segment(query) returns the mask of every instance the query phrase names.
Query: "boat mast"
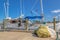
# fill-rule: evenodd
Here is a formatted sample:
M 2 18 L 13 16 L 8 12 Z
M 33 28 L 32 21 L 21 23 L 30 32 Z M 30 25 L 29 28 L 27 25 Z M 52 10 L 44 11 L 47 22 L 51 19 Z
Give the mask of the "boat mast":
M 6 3 L 4 3 L 5 14 L 5 18 L 7 18 L 6 13 Z
M 22 0 L 20 0 L 20 4 L 21 14 L 22 16 Z
M 20 13 L 20 17 L 21 19 L 24 15 L 23 14 L 23 6 L 22 1 L 24 0 L 20 0 L 20 10 L 21 8 Z
M 6 2 L 7 8 L 7 19 L 9 16 L 9 0 L 7 0 L 7 4 Z
M 6 0 L 5 7 L 5 14 L 7 20 L 9 17 L 9 0 Z
M 9 0 L 6 0 L 5 4 L 4 2 L 5 13 L 5 17 L 6 19 L 10 19 L 9 16 Z
M 44 21 L 44 17 L 43 6 L 42 0 L 40 0 L 41 6 L 41 15 L 43 18 L 42 19 L 42 23 Z
M 8 21 L 7 19 L 11 19 L 9 17 L 9 0 L 5 0 L 7 1 L 4 3 L 5 15 L 5 19 L 3 21 L 3 28 L 5 31 L 6 25 Z

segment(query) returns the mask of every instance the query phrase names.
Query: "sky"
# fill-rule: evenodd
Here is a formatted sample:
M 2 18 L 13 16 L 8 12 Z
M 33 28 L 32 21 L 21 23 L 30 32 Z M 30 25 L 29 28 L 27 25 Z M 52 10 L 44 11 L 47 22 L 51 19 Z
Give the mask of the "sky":
M 44 17 L 44 21 L 53 21 L 53 17 L 56 16 L 58 17 L 60 14 L 60 0 L 42 0 L 43 6 Z M 41 4 L 40 0 L 22 0 L 23 6 L 22 8 L 24 16 L 24 17 L 29 16 L 40 16 L 41 14 L 41 6 L 40 2 Z M 9 17 L 14 18 L 16 18 L 20 16 L 21 12 L 21 7 L 20 2 L 21 0 L 9 0 Z M 0 20 L 3 20 L 5 18 L 5 14 L 4 3 L 7 1 L 5 0 L 0 0 Z M 31 12 L 32 11 L 34 12 Z

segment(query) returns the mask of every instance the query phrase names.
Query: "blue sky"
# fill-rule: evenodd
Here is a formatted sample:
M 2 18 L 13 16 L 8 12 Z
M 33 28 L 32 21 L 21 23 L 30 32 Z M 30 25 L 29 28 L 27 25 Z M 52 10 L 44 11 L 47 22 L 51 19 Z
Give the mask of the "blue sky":
M 52 21 L 54 16 L 56 16 L 60 15 L 60 0 L 42 0 L 43 2 L 44 15 L 45 21 Z M 23 9 L 22 7 L 23 11 L 23 14 L 26 16 L 35 16 L 33 15 L 37 16 L 40 16 L 41 14 L 41 9 L 40 0 L 27 0 L 23 0 Z M 11 18 L 15 18 L 20 16 L 20 10 L 21 12 L 20 5 L 20 0 L 9 0 L 9 15 Z M 0 20 L 3 20 L 5 18 L 4 9 L 4 2 L 6 2 L 6 0 L 0 0 Z M 34 5 L 36 1 L 37 1 L 36 5 L 34 6 L 32 5 Z M 31 12 L 31 11 L 35 11 L 32 13 Z M 32 8 L 33 6 L 33 9 Z M 37 13 L 34 13 L 35 12 Z M 31 9 L 32 9 L 32 10 L 31 10 Z

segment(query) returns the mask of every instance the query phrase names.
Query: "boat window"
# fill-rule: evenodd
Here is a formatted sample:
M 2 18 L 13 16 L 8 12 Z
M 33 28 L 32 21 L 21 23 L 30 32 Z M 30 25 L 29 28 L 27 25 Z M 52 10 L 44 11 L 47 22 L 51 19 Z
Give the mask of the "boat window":
M 17 23 L 17 21 L 15 20 L 11 20 L 10 23 Z

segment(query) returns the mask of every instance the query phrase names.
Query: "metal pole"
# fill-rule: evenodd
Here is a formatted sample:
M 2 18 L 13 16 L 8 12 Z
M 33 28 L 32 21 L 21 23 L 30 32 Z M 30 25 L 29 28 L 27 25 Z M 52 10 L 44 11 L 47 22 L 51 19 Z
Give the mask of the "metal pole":
M 60 22 L 60 14 L 58 17 L 58 21 Z
M 6 22 L 7 20 L 5 18 L 3 21 L 3 29 L 5 32 Z
M 56 17 L 53 18 L 54 29 L 56 32 Z
M 4 18 L 3 20 L 3 27 L 2 28 L 4 32 L 5 25 L 4 22 Z
M 56 35 L 56 40 L 59 40 L 58 33 L 57 31 L 56 33 L 57 37 Z

